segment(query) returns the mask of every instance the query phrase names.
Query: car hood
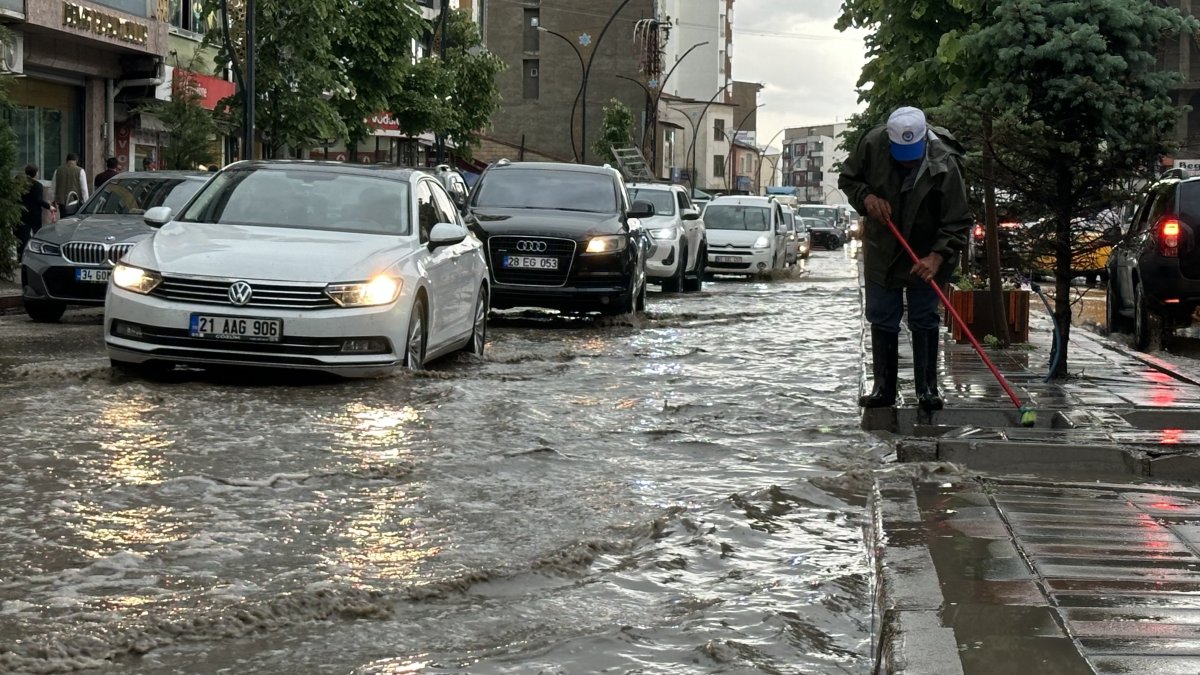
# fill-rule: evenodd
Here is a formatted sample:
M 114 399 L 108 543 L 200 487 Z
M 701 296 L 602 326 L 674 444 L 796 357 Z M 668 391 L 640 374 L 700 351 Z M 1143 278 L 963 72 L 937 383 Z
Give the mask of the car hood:
M 556 210 L 481 208 L 474 208 L 468 217 L 468 225 L 485 236 L 511 234 L 538 236 L 572 236 L 583 238 L 590 236 L 621 233 L 627 230 L 619 215 Z
M 657 215 L 647 218 L 641 218 L 642 226 L 652 229 L 664 228 L 674 226 L 678 223 L 675 215 Z
M 88 216 L 65 218 L 55 223 L 44 226 L 38 230 L 36 238 L 58 244 L 62 244 L 71 241 L 83 241 L 107 243 L 114 243 L 140 240 L 152 233 L 153 229 L 146 225 L 142 215 L 90 215 Z
M 415 253 L 416 243 L 396 236 L 363 234 L 292 228 L 171 222 L 155 233 L 149 243 L 135 248 L 125 260 L 131 264 L 147 266 L 166 274 L 322 283 L 365 280 L 388 269 L 406 254 Z
M 729 245 L 736 247 L 750 247 L 761 236 L 770 234 L 765 231 L 727 230 L 717 230 L 709 229 L 706 233 L 708 244 L 710 250 Z

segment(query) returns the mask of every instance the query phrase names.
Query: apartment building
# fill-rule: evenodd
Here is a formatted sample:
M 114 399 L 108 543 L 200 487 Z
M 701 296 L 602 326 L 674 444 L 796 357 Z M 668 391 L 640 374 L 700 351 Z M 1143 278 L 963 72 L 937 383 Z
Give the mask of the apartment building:
M 846 196 L 837 188 L 838 176 L 836 168 L 847 155 L 840 147 L 842 136 L 848 127 L 844 122 L 825 125 L 785 129 L 782 157 L 784 184 L 798 188 L 798 198 L 805 203 L 838 204 L 847 202 Z

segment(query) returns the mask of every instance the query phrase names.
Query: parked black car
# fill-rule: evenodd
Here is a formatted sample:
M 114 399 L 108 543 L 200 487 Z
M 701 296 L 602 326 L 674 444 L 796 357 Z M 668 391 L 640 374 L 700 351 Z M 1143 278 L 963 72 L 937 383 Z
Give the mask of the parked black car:
M 614 315 L 644 309 L 646 288 L 645 261 L 654 243 L 638 219 L 654 216 L 654 205 L 644 201 L 631 202 L 620 174 L 612 168 L 556 163 L 515 163 L 503 159 L 483 172 L 471 196 L 466 219 L 468 226 L 485 243 L 492 282 L 492 308 L 539 307 L 569 312 L 597 311 Z
M 1132 330 L 1135 346 L 1140 349 L 1149 348 L 1174 329 L 1187 326 L 1200 303 L 1200 249 L 1197 232 L 1200 227 L 1200 178 L 1190 178 L 1182 170 L 1171 170 L 1153 184 L 1138 205 L 1128 229 L 1108 257 L 1107 319 L 1109 330 L 1114 332 Z

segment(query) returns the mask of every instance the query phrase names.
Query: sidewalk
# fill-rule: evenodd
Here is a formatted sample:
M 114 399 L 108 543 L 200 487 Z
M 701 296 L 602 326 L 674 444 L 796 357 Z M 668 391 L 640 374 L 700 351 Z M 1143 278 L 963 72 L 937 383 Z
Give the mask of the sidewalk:
M 864 411 L 863 427 L 895 441 L 900 462 L 940 462 L 893 466 L 877 480 L 869 532 L 876 575 L 874 623 L 879 672 L 954 674 L 1200 673 L 1200 490 L 1187 487 L 1200 479 L 1200 373 L 1078 328 L 1071 332 L 1071 380 L 1046 384 L 1051 338 L 1049 318 L 1039 312 L 1031 316 L 1031 350 L 988 351 L 1023 401 L 1038 410 L 1037 427 L 1021 429 L 1017 411 L 969 344 L 953 344 L 946 332 L 940 378 L 948 409 L 927 416 L 914 409 L 909 345 L 901 344 L 901 389 L 908 400 L 895 409 Z M 869 349 L 864 349 L 864 372 L 869 372 Z

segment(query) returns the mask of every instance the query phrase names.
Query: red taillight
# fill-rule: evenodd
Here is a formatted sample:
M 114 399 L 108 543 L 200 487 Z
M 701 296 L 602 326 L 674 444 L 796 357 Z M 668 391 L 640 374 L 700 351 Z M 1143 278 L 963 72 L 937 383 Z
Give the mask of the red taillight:
M 983 239 L 985 233 L 984 228 L 981 224 L 977 224 L 974 229 L 973 234 L 975 239 Z
M 1181 229 L 1181 223 L 1177 218 L 1167 216 L 1160 220 L 1158 224 L 1159 242 L 1160 254 L 1167 257 L 1178 257 L 1178 251 Z

